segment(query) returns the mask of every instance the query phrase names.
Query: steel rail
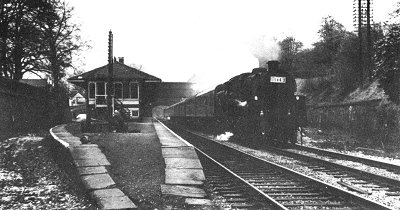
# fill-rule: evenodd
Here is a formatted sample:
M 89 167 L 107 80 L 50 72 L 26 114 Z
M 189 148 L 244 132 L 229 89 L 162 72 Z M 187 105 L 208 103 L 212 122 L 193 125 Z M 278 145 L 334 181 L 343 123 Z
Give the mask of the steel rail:
M 279 168 L 279 170 L 285 171 L 293 176 L 300 177 L 309 180 L 322 189 L 327 189 L 337 195 L 341 195 L 346 197 L 349 201 L 356 203 L 361 206 L 365 208 L 376 209 L 391 209 L 391 208 L 382 204 L 372 201 L 366 199 L 355 194 L 351 192 L 346 191 L 332 185 L 302 174 L 295 171 L 266 160 L 260 158 L 251 154 L 243 153 L 243 152 L 232 147 L 227 145 L 222 144 L 216 141 L 211 140 L 211 142 L 213 142 L 224 147 L 229 148 L 235 151 L 259 161 L 263 162 L 263 163 L 271 165 L 277 168 Z M 188 132 L 192 135 L 196 135 L 197 137 L 201 138 L 210 142 L 210 139 L 205 138 L 189 131 L 185 131 Z
M 351 167 L 325 160 L 315 157 L 310 156 L 305 154 L 301 154 L 291 151 L 285 149 L 273 148 L 274 149 L 273 151 L 284 155 L 293 156 L 300 159 L 312 161 L 322 163 L 320 164 L 325 164 L 330 166 L 333 167 L 339 168 L 360 176 L 369 177 L 373 180 L 378 180 L 387 184 L 396 186 L 400 189 L 400 180 L 395 179 L 388 177 L 361 170 Z
M 228 168 L 223 165 L 210 156 L 200 149 L 195 146 L 193 147 L 204 156 L 219 166 L 231 175 L 241 182 L 255 191 L 260 195 L 266 199 L 275 207 L 282 210 L 288 210 L 288 208 L 287 208 L 269 196 L 253 185 L 235 173 Z
M 400 165 L 386 162 L 382 161 L 374 160 L 369 158 L 359 157 L 351 155 L 340 153 L 322 149 L 304 146 L 296 144 L 293 148 L 296 149 L 312 152 L 318 154 L 326 155 L 331 157 L 344 159 L 357 162 L 361 162 L 367 165 L 373 166 L 378 168 L 382 168 L 399 171 L 398 172 L 400 173 Z

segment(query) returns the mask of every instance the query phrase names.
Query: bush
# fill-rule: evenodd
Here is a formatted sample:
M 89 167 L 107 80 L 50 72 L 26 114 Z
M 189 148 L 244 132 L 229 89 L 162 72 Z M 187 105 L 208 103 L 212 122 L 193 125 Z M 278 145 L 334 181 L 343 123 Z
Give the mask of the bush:
M 315 77 L 317 78 L 309 79 L 305 80 L 301 91 L 305 93 L 310 93 L 321 92 L 325 90 L 329 90 L 333 88 L 333 80 L 327 77 Z

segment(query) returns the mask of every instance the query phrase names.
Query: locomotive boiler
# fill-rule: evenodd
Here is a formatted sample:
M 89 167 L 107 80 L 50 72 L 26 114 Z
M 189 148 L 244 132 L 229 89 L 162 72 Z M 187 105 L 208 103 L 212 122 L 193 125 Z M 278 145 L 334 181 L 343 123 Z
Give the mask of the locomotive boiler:
M 215 133 L 222 133 L 228 131 L 233 133 L 235 139 L 256 145 L 271 144 L 277 144 L 284 145 L 296 142 L 298 128 L 305 125 L 306 121 L 305 104 L 305 100 L 304 96 L 295 95 L 296 89 L 296 83 L 293 76 L 280 68 L 278 61 L 269 61 L 266 68 L 255 68 L 250 72 L 241 74 L 234 77 L 210 91 L 206 91 L 186 100 L 173 105 L 164 110 L 165 116 L 176 122 L 203 128 L 207 128 Z

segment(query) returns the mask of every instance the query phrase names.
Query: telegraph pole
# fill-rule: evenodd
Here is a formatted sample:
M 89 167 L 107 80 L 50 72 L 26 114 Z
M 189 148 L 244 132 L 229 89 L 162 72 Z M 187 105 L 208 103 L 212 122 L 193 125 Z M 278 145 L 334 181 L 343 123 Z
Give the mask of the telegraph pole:
M 114 75 L 113 66 L 113 35 L 110 29 L 109 33 L 108 42 L 108 75 L 107 92 L 107 96 L 108 118 L 109 122 L 111 122 L 113 115 L 114 110 L 113 107 L 113 98 L 114 92 L 113 79 Z

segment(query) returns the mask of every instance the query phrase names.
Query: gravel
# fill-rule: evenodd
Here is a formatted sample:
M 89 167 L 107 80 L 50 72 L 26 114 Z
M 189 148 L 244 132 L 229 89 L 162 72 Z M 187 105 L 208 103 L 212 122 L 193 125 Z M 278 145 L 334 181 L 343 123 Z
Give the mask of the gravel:
M 55 157 L 52 152 L 55 148 L 48 138 L 46 138 L 48 132 L 44 131 L 39 133 L 22 135 L 16 137 L 0 140 L 0 203 L 0 209 L 95 209 L 91 202 L 86 196 L 80 184 L 71 173 L 73 169 L 67 162 L 54 159 Z

